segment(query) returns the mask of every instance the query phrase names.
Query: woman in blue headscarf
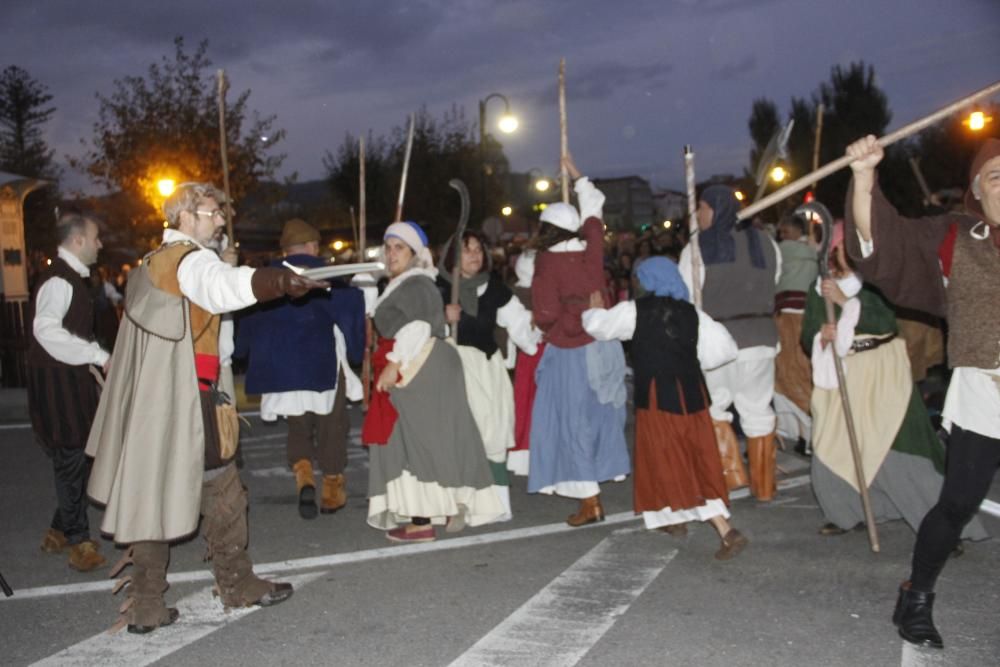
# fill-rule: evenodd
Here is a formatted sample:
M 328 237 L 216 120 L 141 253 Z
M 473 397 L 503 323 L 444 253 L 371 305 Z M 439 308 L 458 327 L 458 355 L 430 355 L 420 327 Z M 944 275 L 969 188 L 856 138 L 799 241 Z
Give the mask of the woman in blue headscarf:
M 634 376 L 635 431 L 634 510 L 642 514 L 647 529 L 657 528 L 675 535 L 685 535 L 687 521 L 710 521 L 720 534 L 721 546 L 714 556 L 722 561 L 736 556 L 749 541 L 729 524 L 728 492 L 718 448 L 708 408 L 710 403 L 702 371 L 736 358 L 737 346 L 726 329 L 689 303 L 688 291 L 673 260 L 657 256 L 644 260 L 635 273 L 647 295 L 633 301 L 625 301 L 608 310 L 602 309 L 599 293 L 592 295 L 591 308 L 583 313 L 583 326 L 597 340 L 632 340 Z

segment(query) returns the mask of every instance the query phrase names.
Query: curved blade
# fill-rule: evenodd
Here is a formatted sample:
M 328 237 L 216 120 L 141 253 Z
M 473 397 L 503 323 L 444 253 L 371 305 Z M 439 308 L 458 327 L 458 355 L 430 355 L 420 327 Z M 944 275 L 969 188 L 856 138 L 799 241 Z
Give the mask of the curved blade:
M 794 120 L 790 119 L 783 128 L 778 129 L 772 136 L 764 150 L 759 160 L 755 177 L 755 181 L 758 186 L 765 182 L 775 161 L 780 158 L 783 159 L 787 158 L 787 147 L 791 132 L 794 125 Z
M 456 235 L 460 237 L 464 232 L 467 226 L 470 212 L 470 199 L 468 190 L 464 182 L 459 179 L 455 178 L 449 181 L 449 186 L 458 191 L 461 201 L 461 210 L 457 227 L 457 231 Z
M 795 216 L 804 218 L 810 225 L 815 217 L 819 218 L 822 224 L 823 235 L 819 253 L 819 271 L 822 278 L 827 278 L 829 274 L 829 255 L 831 250 L 830 245 L 834 221 L 832 215 L 825 205 L 816 200 L 801 205 L 794 210 Z

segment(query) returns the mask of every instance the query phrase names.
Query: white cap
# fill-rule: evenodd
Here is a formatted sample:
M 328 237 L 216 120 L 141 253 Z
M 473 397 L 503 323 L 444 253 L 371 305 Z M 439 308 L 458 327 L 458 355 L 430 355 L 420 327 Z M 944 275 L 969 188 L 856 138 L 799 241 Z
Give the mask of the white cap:
M 540 215 L 540 221 L 549 223 L 555 226 L 566 230 L 572 232 L 578 231 L 582 223 L 578 212 L 575 207 L 569 204 L 561 202 L 557 202 L 549 205 Z

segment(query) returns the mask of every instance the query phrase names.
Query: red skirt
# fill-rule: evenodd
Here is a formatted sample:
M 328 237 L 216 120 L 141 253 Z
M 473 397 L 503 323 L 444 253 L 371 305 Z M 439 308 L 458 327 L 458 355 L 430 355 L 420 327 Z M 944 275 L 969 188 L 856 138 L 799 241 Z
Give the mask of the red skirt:
M 634 492 L 634 508 L 636 512 L 659 511 L 667 507 L 674 511 L 690 509 L 701 506 L 709 499 L 719 499 L 729 505 L 728 492 L 723 474 L 720 455 L 711 419 L 707 409 L 687 414 L 675 414 L 657 409 L 655 383 L 650 388 L 648 409 L 636 409 L 635 431 Z
M 528 355 L 518 349 L 514 383 L 515 433 L 515 446 L 512 450 L 529 450 L 532 408 L 537 388 L 535 377 L 536 370 L 544 351 L 545 343 L 539 343 L 536 355 Z
M 386 445 L 399 415 L 391 402 L 389 393 L 373 388 L 370 394 L 368 411 L 365 416 L 362 429 L 362 444 L 367 445 Z M 376 384 L 382 372 L 388 364 L 387 354 L 393 349 L 394 339 L 388 338 L 380 338 L 371 360 L 373 384 Z

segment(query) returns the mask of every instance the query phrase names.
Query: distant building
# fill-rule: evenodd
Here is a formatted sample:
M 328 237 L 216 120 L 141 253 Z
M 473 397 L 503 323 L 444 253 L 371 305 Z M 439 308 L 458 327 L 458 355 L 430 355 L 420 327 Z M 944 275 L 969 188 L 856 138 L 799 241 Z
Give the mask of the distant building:
M 653 194 L 648 181 L 637 176 L 593 179 L 596 186 L 605 195 L 604 214 L 604 222 L 608 230 L 620 232 L 644 229 L 658 222 L 654 202 Z
M 661 224 L 669 219 L 673 223 L 679 223 L 687 219 L 688 215 L 687 193 L 671 190 L 661 190 L 653 195 L 654 208 L 657 222 Z

